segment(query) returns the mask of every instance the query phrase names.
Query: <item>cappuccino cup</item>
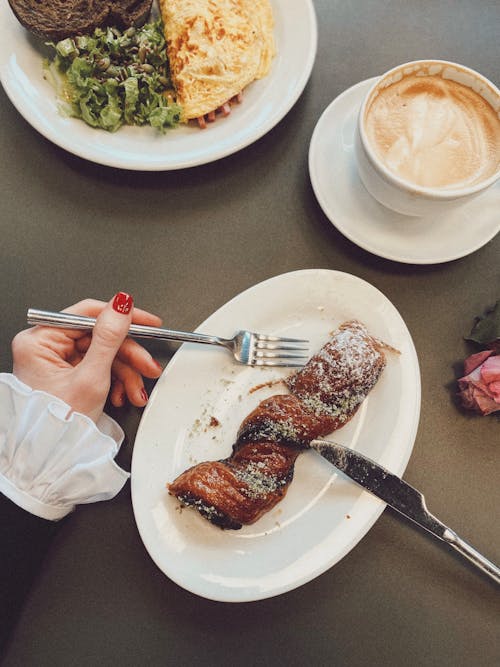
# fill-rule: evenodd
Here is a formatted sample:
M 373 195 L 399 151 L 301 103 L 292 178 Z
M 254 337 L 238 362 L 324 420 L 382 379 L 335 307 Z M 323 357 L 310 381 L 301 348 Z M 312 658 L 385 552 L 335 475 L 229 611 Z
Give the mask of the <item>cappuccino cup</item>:
M 480 194 L 500 179 L 500 90 L 491 82 L 480 74 L 459 64 L 436 60 L 422 60 L 404 64 L 391 69 L 371 86 L 360 108 L 356 127 L 355 150 L 358 171 L 365 188 L 378 202 L 399 213 L 411 216 L 424 216 L 442 213 Z

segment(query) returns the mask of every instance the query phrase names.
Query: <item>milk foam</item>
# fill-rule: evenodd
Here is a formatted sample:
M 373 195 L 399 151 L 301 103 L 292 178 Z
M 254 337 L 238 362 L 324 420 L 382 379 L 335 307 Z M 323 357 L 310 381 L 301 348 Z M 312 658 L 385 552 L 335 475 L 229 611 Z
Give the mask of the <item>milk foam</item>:
M 437 76 L 425 76 L 413 74 L 381 89 L 368 106 L 365 115 L 365 127 L 368 140 L 378 157 L 389 170 L 402 178 L 420 186 L 436 188 L 451 188 L 471 186 L 484 180 L 496 172 L 500 166 L 500 120 L 491 105 L 473 90 L 457 82 Z

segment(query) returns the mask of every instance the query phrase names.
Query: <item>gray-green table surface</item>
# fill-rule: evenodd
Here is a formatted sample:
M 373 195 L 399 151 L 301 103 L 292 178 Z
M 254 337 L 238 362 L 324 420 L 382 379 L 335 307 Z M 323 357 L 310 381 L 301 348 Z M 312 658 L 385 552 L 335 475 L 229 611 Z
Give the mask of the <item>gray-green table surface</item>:
M 219 162 L 179 172 L 135 173 L 100 166 L 78 158 L 49 143 L 24 121 L 1 90 L 0 94 L 1 208 L 1 371 L 11 371 L 10 340 L 24 325 L 28 306 L 57 310 L 86 296 L 108 299 L 116 290 L 130 291 L 139 305 L 160 314 L 171 327 L 190 330 L 237 293 L 271 276 L 302 268 L 336 269 L 361 277 L 381 290 L 400 311 L 414 339 L 421 367 L 422 391 L 421 416 L 414 450 L 404 477 L 424 492 L 431 510 L 492 560 L 500 563 L 499 500 L 499 418 L 467 415 L 456 406 L 454 383 L 468 348 L 462 337 L 476 314 L 500 297 L 500 235 L 469 257 L 434 266 L 410 266 L 382 259 L 354 246 L 333 227 L 317 204 L 310 184 L 307 161 L 310 138 L 320 114 L 340 92 L 401 62 L 427 57 L 455 60 L 478 70 L 499 85 L 500 3 L 492 0 L 315 0 L 320 45 L 311 79 L 297 104 L 271 132 L 248 148 Z M 152 562 L 137 533 L 128 484 L 114 501 L 79 508 L 62 526 L 27 600 L 5 659 L 5 665 L 431 665 L 500 665 L 500 612 L 498 588 L 445 546 L 386 510 L 364 539 L 335 566 L 310 583 L 281 596 L 251 603 L 227 604 L 202 599 L 173 584 Z M 130 407 L 113 413 L 127 434 L 118 462 L 128 469 L 141 411 Z M 155 347 L 154 352 L 166 364 L 175 348 Z

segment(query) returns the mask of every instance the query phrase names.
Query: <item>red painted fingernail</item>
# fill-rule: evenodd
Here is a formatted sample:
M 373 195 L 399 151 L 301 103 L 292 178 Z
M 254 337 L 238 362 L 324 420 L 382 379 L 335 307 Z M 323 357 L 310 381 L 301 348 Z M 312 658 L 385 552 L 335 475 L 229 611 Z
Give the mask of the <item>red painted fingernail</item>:
M 115 295 L 112 306 L 115 311 L 124 314 L 128 314 L 131 310 L 133 306 L 133 300 L 132 296 L 124 292 L 120 292 Z
M 143 387 L 141 390 L 141 395 L 142 399 L 146 402 L 148 401 L 148 395 L 146 389 Z

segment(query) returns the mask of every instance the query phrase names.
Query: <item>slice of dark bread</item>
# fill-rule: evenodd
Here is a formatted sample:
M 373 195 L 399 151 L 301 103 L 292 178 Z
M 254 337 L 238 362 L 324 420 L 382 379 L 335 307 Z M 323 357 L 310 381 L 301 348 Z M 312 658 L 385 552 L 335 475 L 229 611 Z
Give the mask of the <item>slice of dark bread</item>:
M 20 23 L 30 32 L 42 38 L 57 41 L 69 36 L 91 33 L 96 27 L 111 25 L 122 29 L 127 27 L 142 25 L 147 19 L 151 10 L 152 0 L 9 0 L 10 6 Z

